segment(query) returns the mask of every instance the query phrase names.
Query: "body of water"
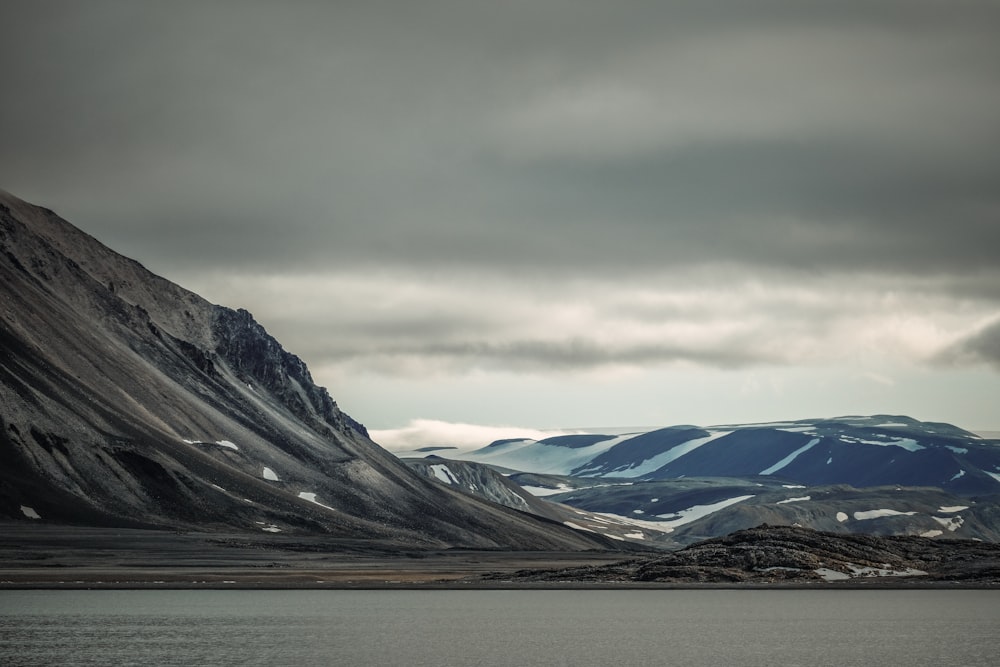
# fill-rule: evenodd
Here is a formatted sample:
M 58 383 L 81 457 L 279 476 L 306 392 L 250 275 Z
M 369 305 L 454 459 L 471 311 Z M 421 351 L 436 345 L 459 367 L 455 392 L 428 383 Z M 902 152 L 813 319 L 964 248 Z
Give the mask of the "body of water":
M 392 591 L 162 591 L 134 590 L 126 591 L 0 591 L 0 665 L 45 665 L 296 665 L 518 665 L 690 665 L 791 666 L 906 665 L 910 667 L 953 665 L 1000 665 L 1000 591 L 650 590 Z

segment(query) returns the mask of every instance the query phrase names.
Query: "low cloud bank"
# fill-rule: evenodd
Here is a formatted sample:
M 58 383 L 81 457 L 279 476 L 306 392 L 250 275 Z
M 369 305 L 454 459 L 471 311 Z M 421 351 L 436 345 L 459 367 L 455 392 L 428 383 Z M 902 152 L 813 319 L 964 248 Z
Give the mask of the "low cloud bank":
M 371 430 L 370 434 L 373 440 L 389 451 L 398 452 L 428 446 L 454 447 L 465 450 L 477 449 L 499 439 L 518 438 L 538 440 L 559 435 L 566 435 L 576 432 L 563 430 L 543 430 L 511 426 L 482 425 L 463 423 L 456 423 L 427 419 L 413 419 L 407 426 L 391 429 Z

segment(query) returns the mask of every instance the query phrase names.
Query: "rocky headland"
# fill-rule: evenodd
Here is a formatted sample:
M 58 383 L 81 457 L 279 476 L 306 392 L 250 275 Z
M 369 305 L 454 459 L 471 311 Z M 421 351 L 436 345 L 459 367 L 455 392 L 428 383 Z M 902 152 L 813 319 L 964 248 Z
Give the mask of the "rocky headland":
M 677 551 L 631 559 L 608 565 L 542 570 L 522 570 L 512 574 L 488 575 L 492 579 L 501 579 L 510 583 L 575 582 L 631 584 L 635 583 L 712 584 L 827 584 L 857 583 L 897 585 L 944 584 L 986 586 L 1000 585 L 1000 544 L 966 540 L 931 539 L 913 536 L 883 536 L 833 533 L 792 526 L 771 526 L 766 525 L 703 541 Z

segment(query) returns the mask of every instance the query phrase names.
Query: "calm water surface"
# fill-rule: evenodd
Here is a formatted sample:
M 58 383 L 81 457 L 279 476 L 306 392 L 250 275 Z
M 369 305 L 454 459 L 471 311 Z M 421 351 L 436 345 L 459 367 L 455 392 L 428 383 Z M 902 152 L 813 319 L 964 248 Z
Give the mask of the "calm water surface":
M 645 591 L 0 591 L 0 665 L 457 665 L 567 665 L 741 665 L 745 666 L 906 665 L 913 667 L 951 665 L 1000 665 L 1000 591 L 815 591 L 649 590 Z

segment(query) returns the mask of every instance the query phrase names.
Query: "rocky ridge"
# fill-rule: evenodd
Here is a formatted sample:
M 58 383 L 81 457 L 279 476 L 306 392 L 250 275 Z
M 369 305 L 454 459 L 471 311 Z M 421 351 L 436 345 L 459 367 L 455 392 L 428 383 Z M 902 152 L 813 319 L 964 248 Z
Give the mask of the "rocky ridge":
M 857 534 L 838 534 L 790 526 L 770 526 L 764 525 L 703 541 L 667 554 L 627 560 L 612 565 L 544 570 L 523 570 L 514 574 L 497 575 L 493 578 L 517 583 L 550 582 L 623 583 L 627 582 L 696 583 L 804 584 L 877 583 L 896 585 L 944 582 L 1000 586 L 1000 545 L 969 540 L 937 540 L 908 536 L 880 536 Z

